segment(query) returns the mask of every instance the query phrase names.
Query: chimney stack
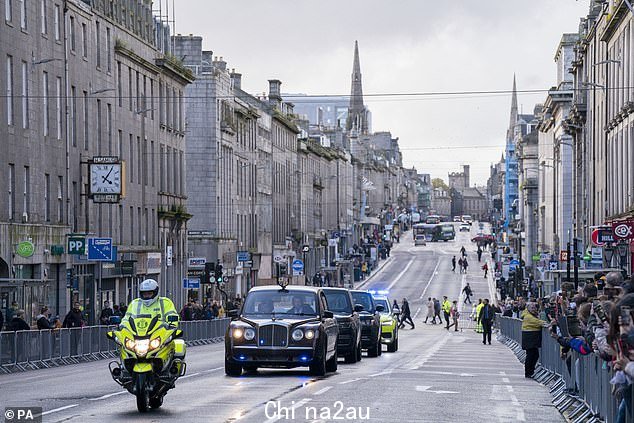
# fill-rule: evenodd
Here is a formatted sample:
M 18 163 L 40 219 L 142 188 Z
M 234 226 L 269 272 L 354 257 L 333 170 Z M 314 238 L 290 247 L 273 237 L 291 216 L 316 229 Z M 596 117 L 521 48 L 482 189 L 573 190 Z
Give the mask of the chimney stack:
M 230 75 L 233 88 L 236 89 L 241 90 L 241 82 L 242 74 L 238 73 L 236 73 L 234 69 L 232 69 L 232 73 Z
M 281 104 L 282 100 L 281 93 L 281 86 L 282 82 L 278 80 L 274 79 L 275 80 L 269 80 L 269 103 L 271 106 L 275 106 L 281 109 Z

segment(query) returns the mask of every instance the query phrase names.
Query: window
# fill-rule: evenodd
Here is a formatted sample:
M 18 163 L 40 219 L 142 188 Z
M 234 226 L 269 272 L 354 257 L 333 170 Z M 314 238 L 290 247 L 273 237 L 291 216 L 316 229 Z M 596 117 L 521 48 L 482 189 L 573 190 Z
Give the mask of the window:
M 108 154 L 112 155 L 113 140 L 112 109 L 112 105 L 108 103 L 107 106 L 107 120 L 108 142 Z
M 129 212 L 130 220 L 129 232 L 130 234 L 130 244 L 134 246 L 134 209 L 131 205 L 130 208 L 130 214 Z
M 21 29 L 24 31 L 28 30 L 27 29 L 27 0 L 20 0 L 20 21 Z
M 12 0 L 5 0 L 5 21 L 10 22 L 12 21 Z
M 164 124 L 165 123 L 164 114 L 164 106 L 163 97 L 164 99 L 163 85 L 161 81 L 159 81 L 159 118 L 160 124 Z
M 44 220 L 47 222 L 51 221 L 50 220 L 50 175 L 45 173 L 44 178 L 44 206 L 45 204 L 44 211 Z
M 88 46 L 87 29 L 87 25 L 84 23 L 82 23 L 82 54 L 83 58 L 87 58 L 88 54 Z
M 112 65 L 111 56 L 112 58 L 111 49 L 111 29 L 107 27 L 106 30 L 106 43 L 107 63 L 107 72 L 111 72 Z
M 8 188 L 8 217 L 10 221 L 14 219 L 15 211 L 15 168 L 14 164 L 9 164 Z
M 117 85 L 118 105 L 120 107 L 122 107 L 122 65 L 120 61 L 117 61 Z
M 155 153 L 155 145 L 154 141 L 151 141 L 150 148 L 151 171 L 151 184 L 153 188 L 155 185 L 155 164 L 156 160 Z
M 84 128 L 84 150 L 88 150 L 89 138 L 89 120 L 88 118 L 89 114 L 88 110 L 89 110 L 88 92 L 83 90 L 83 108 L 84 114 L 83 118 Z
M 99 154 L 102 154 L 102 119 L 101 100 L 97 99 L 96 103 L 97 105 L 97 113 L 96 111 L 97 117 L 97 129 L 96 127 L 97 135 L 97 150 Z
M 163 144 L 160 145 L 159 162 L 159 179 L 160 177 L 159 186 L 159 191 L 164 193 L 165 189 L 165 168 L 164 164 L 165 148 Z
M 148 210 L 146 207 L 144 210 L 145 234 L 144 241 L 145 246 L 146 245 L 149 245 L 149 217 Z
M 137 112 L 142 109 L 142 107 L 140 101 L 140 76 L 139 71 L 136 71 L 136 80 L 135 78 L 136 84 L 135 88 L 136 98 L 136 102 L 135 109 Z
M 48 33 L 47 18 L 47 1 L 49 0 L 40 0 L 41 28 L 41 32 L 43 35 L 47 35 Z M 9 0 L 6 1 L 9 2 Z
M 132 72 L 132 68 L 128 68 L 128 90 L 129 110 L 132 111 L 133 109 L 133 103 L 132 99 L 133 85 Z
M 133 136 L 131 133 L 129 136 L 129 184 L 133 183 L 134 177 L 134 149 Z
M 72 181 L 73 215 L 73 222 L 72 231 L 77 233 L 78 229 L 78 206 L 80 203 L 79 195 L 76 181 Z
M 154 80 L 152 79 L 150 79 L 150 105 L 151 119 L 154 120 Z
M 61 10 L 59 5 L 55 5 L 54 16 L 54 33 L 55 39 L 56 41 L 60 41 L 61 37 Z
M 69 28 L 70 48 L 72 52 L 75 52 L 76 48 L 75 26 L 75 18 L 72 16 L 70 16 Z
M 70 107 L 71 135 L 71 141 L 73 147 L 77 147 L 77 110 L 76 105 L 77 101 L 76 94 L 76 87 L 72 85 L 71 90 Z
M 148 173 L 148 162 L 147 157 L 148 147 L 148 143 L 147 139 L 143 139 L 143 157 L 146 160 L 142 160 L 143 168 L 143 183 L 146 187 L 147 186 L 149 182 Z
M 123 160 L 123 139 L 122 130 L 118 130 L 118 134 L 117 149 L 116 153 L 120 160 Z
M 138 233 L 137 238 L 138 244 L 142 244 L 143 243 L 142 234 L 142 222 L 141 207 L 137 207 L 137 227 Z
M 141 153 L 142 149 L 141 144 L 141 140 L 139 136 L 137 136 L 136 144 L 137 150 L 137 162 L 138 160 L 137 167 L 137 183 L 140 184 L 142 183 L 142 177 L 141 173 L 142 173 L 143 158 Z
M 14 116 L 13 103 L 14 99 L 13 88 L 13 57 L 8 55 L 6 63 L 7 84 L 6 91 L 7 113 L 7 125 L 14 125 Z
M 22 97 L 22 127 L 26 129 L 29 127 L 29 101 L 28 78 L 28 67 L 27 62 L 23 61 L 22 64 Z
M 124 244 L 124 227 L 123 223 L 124 219 L 123 212 L 123 206 L 119 204 L 118 206 L 118 210 L 119 230 L 119 244 L 122 245 Z
M 56 105 L 57 139 L 61 139 L 62 137 L 62 81 L 62 77 L 56 77 Z
M 100 26 L 100 22 L 96 20 L 95 24 L 96 36 L 96 64 L 97 68 L 101 68 L 101 53 Z
M 23 183 L 24 181 L 23 192 L 23 215 L 29 216 L 30 210 L 30 190 L 31 186 L 30 181 L 30 170 L 29 166 L 24 166 L 24 178 Z
M 42 86 L 43 96 L 42 100 L 43 112 L 43 136 L 48 136 L 50 131 L 49 124 L 50 126 L 49 105 L 49 82 L 48 73 L 44 70 L 42 80 Z
M 58 188 L 57 193 L 58 221 L 63 223 L 63 178 L 62 176 L 58 176 Z

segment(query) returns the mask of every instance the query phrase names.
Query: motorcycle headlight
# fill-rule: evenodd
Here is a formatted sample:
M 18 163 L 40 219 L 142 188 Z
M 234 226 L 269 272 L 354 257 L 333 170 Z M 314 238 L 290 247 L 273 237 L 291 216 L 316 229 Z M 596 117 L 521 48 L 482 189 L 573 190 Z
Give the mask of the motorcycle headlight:
M 142 339 L 144 340 L 138 339 L 140 340 L 136 340 L 134 350 L 137 355 L 142 356 L 146 355 L 149 349 L 150 343 L 151 342 L 147 339 Z
M 302 329 L 295 329 L 292 333 L 292 339 L 295 341 L 299 341 L 303 339 L 304 335 L 304 333 Z
M 234 328 L 232 332 L 233 337 L 236 339 L 238 339 L 242 337 L 244 332 L 242 328 Z
M 152 350 L 159 348 L 161 344 L 161 341 L 158 337 L 151 340 L 149 345 L 149 349 Z
M 311 329 L 309 329 L 304 332 L 304 337 L 308 340 L 312 340 L 315 336 L 315 331 Z
M 244 330 L 244 339 L 248 341 L 250 341 L 254 339 L 256 334 L 255 330 L 251 328 L 246 328 L 248 329 Z
M 132 339 L 126 338 L 125 343 L 125 348 L 133 351 L 135 348 L 136 342 Z

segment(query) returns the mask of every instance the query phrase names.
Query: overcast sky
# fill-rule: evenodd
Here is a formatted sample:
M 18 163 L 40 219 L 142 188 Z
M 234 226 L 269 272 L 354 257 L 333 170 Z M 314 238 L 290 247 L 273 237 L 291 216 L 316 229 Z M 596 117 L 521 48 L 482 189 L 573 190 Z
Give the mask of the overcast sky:
M 359 40 L 364 93 L 383 93 L 479 91 L 511 90 L 514 72 L 517 76 L 518 90 L 547 89 L 556 83 L 554 55 L 562 33 L 577 32 L 580 18 L 587 15 L 589 0 L 267 0 L 177 0 L 175 13 L 177 33 L 203 35 L 203 47 L 228 62 L 228 66 L 243 74 L 243 88 L 253 94 L 268 91 L 267 79 L 276 78 L 283 82 L 283 92 L 318 94 L 349 94 L 354 41 Z M 443 96 L 432 98 L 367 98 L 366 102 L 372 113 L 374 131 L 390 130 L 395 137 L 399 137 L 405 165 L 446 180 L 448 172 L 458 170 L 462 164 L 471 164 L 472 183 L 485 184 L 488 177 L 490 164 L 500 159 L 509 120 L 510 94 L 467 97 L 461 96 Z M 531 112 L 535 104 L 546 99 L 542 94 L 519 94 L 519 104 L 525 114 Z

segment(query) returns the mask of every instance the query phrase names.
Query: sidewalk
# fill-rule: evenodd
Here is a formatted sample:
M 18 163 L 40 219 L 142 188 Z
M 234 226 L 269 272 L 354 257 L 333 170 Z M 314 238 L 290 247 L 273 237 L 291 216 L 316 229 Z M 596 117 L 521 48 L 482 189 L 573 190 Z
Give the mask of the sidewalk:
M 356 282 L 357 286 L 354 286 L 354 289 L 361 289 L 367 284 L 379 273 L 388 265 L 393 261 L 393 253 L 399 251 L 404 250 L 411 245 L 407 243 L 407 241 L 411 235 L 411 230 L 403 233 L 400 238 L 402 242 L 398 243 L 394 243 L 392 248 L 390 252 L 391 255 L 384 260 L 380 261 L 378 265 L 364 280 Z

